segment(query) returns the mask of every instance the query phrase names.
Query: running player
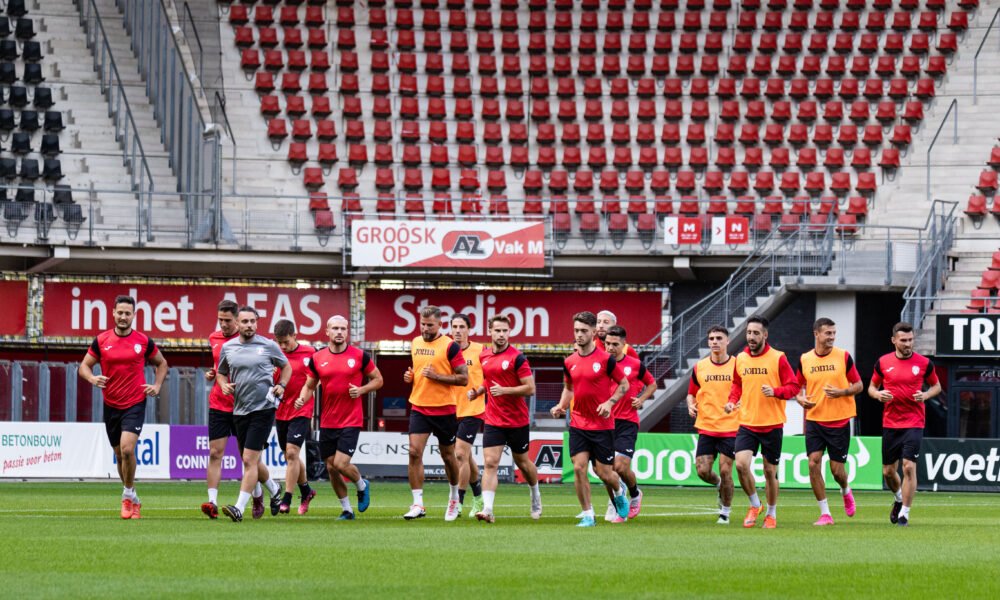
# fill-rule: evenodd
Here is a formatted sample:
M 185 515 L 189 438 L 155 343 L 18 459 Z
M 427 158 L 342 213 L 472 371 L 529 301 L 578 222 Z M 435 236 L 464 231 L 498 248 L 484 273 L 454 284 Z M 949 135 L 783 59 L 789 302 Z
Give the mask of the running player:
M 729 525 L 734 488 L 732 471 L 735 454 L 735 440 L 739 424 L 739 414 L 735 412 L 728 413 L 724 410 L 731 390 L 735 358 L 728 354 L 729 331 L 720 324 L 709 328 L 707 337 L 710 354 L 698 362 L 692 370 L 687 399 L 689 416 L 696 419 L 695 427 L 699 434 L 696 451 L 696 467 L 699 478 L 716 488 L 720 513 L 716 524 Z M 717 456 L 719 463 L 718 475 L 712 469 Z
M 628 519 L 633 519 L 640 513 L 643 495 L 637 484 L 636 476 L 630 467 L 635 450 L 639 426 L 638 411 L 656 390 L 656 382 L 653 376 L 638 359 L 626 354 L 626 329 L 616 325 L 608 328 L 605 343 L 607 352 L 613 356 L 629 381 L 630 389 L 622 401 L 615 404 L 612 415 L 615 423 L 614 438 L 614 448 L 615 452 L 614 469 L 627 487 L 629 494 L 629 506 Z M 625 521 L 615 513 L 610 521 L 618 523 Z M 613 502 L 609 502 L 608 517 L 615 510 Z
M 605 339 L 609 328 L 617 324 L 617 318 L 615 314 L 608 310 L 601 310 L 597 315 L 596 335 L 594 342 L 598 349 L 607 351 L 605 347 Z M 626 344 L 625 351 L 627 355 L 637 359 L 639 358 L 638 354 L 634 348 L 630 345 Z
M 467 366 L 469 379 L 467 387 L 452 387 L 456 394 L 456 414 L 458 421 L 455 448 L 456 460 L 459 466 L 459 516 L 461 516 L 467 487 L 471 486 L 473 493 L 472 515 L 483 510 L 482 491 L 479 469 L 474 457 L 473 449 L 477 435 L 483 427 L 483 415 L 485 411 L 485 399 L 481 400 L 476 396 L 470 396 L 468 392 L 478 389 L 482 383 L 483 377 L 479 356 L 483 350 L 483 344 L 469 341 L 471 322 L 466 314 L 454 314 L 451 320 L 451 331 L 453 339 L 460 346 Z
M 740 423 L 735 442 L 735 463 L 741 485 L 751 504 L 743 524 L 747 528 L 754 526 L 761 511 L 761 504 L 756 491 L 756 482 L 751 468 L 753 457 L 760 451 L 764 459 L 767 507 L 763 528 L 776 528 L 776 507 L 779 489 L 777 477 L 777 467 L 780 461 L 783 433 L 783 425 L 786 420 L 785 402 L 795 398 L 799 390 L 798 381 L 784 353 L 767 345 L 768 321 L 764 317 L 752 316 L 747 319 L 746 333 L 747 347 L 737 355 L 729 400 L 725 408 L 725 413 L 730 413 L 738 407 Z
M 221 478 L 222 462 L 229 436 L 235 436 L 235 428 L 233 422 L 233 397 L 224 393 L 216 380 L 217 368 L 223 345 L 239 335 L 237 320 L 238 305 L 233 300 L 223 299 L 217 306 L 218 329 L 209 334 L 208 340 L 213 356 L 213 367 L 205 373 L 205 380 L 214 382 L 209 397 L 208 431 L 209 435 L 209 457 L 206 475 L 208 502 L 201 504 L 201 511 L 212 520 L 218 517 L 218 488 Z M 255 502 L 255 510 L 263 511 L 262 499 L 259 503 Z
M 613 407 L 629 390 L 629 381 L 613 356 L 595 346 L 594 337 L 597 318 L 592 312 L 581 312 L 574 315 L 573 324 L 576 352 L 564 360 L 564 386 L 559 403 L 550 410 L 553 417 L 562 418 L 569 409 L 571 416 L 569 432 L 569 446 L 574 468 L 575 489 L 583 511 L 578 527 L 592 527 L 596 525 L 595 516 L 591 501 L 591 491 L 588 475 L 588 465 L 594 457 L 594 470 L 605 485 L 616 491 L 613 499 L 619 518 L 628 518 L 629 506 L 620 478 L 613 468 L 614 456 L 614 420 L 612 416 Z
M 421 335 L 412 341 L 411 349 L 412 365 L 404 374 L 404 382 L 413 384 L 409 400 L 412 405 L 409 424 L 409 452 L 408 477 L 414 502 L 403 516 L 408 520 L 424 517 L 426 513 L 423 504 L 423 453 L 431 432 L 436 437 L 450 487 L 448 507 L 445 514 L 445 521 L 454 521 L 459 513 L 458 475 L 459 467 L 455 457 L 455 444 L 457 427 L 455 394 L 452 385 L 464 389 L 468 383 L 468 369 L 460 347 L 451 338 L 440 333 L 441 311 L 437 306 L 426 306 L 420 312 Z
M 883 434 L 882 438 L 883 476 L 895 499 L 890 514 L 890 521 L 899 526 L 908 526 L 910 512 L 917 485 L 916 461 L 919 456 L 925 422 L 925 402 L 941 394 L 942 387 L 935 372 L 934 365 L 928 358 L 913 352 L 914 336 L 912 324 L 900 322 L 893 327 L 892 342 L 896 350 L 883 356 L 877 361 L 868 391 L 870 397 L 883 403 Z M 903 477 L 901 482 L 898 473 L 901 460 Z
M 353 520 L 355 516 L 348 498 L 345 477 L 354 483 L 357 489 L 358 512 L 365 512 L 370 504 L 371 496 L 370 482 L 362 477 L 358 468 L 350 462 L 356 449 L 363 421 L 363 399 L 365 395 L 382 388 L 383 379 L 370 354 L 348 343 L 349 322 L 343 316 L 335 315 L 327 321 L 326 330 L 330 344 L 314 354 L 308 365 L 308 378 L 295 403 L 296 408 L 300 409 L 312 402 L 317 385 L 322 384 L 320 423 L 320 452 L 326 464 L 331 484 L 341 504 L 340 520 Z
M 309 373 L 309 362 L 315 351 L 311 346 L 297 343 L 297 333 L 293 322 L 283 318 L 275 323 L 274 330 L 275 341 L 291 365 L 292 373 L 276 413 L 276 427 L 279 446 L 284 452 L 287 463 L 285 489 L 278 512 L 285 515 L 289 512 L 292 499 L 292 486 L 296 484 L 300 493 L 300 503 L 297 514 L 303 515 L 308 512 L 309 504 L 317 493 L 310 486 L 307 480 L 304 462 L 300 457 L 300 451 L 303 444 L 310 436 L 310 423 L 314 408 L 314 401 L 311 393 L 302 407 L 294 406 Z
M 827 500 L 823 469 L 823 452 L 827 451 L 831 473 L 840 487 L 846 516 L 853 517 L 857 509 L 849 484 L 845 465 L 849 451 L 851 419 L 856 416 L 855 395 L 861 392 L 863 386 L 852 357 L 847 351 L 834 346 L 836 335 L 836 325 L 830 318 L 816 319 L 813 328 L 815 348 L 801 356 L 798 378 L 801 389 L 797 401 L 805 409 L 806 423 L 805 440 L 809 463 L 810 482 L 822 515 L 813 525 L 825 526 L 834 524 Z
M 240 336 L 224 344 L 217 371 L 216 377 L 223 391 L 234 396 L 234 423 L 244 471 L 239 496 L 235 505 L 225 505 L 221 511 L 235 522 L 242 521 L 245 508 L 257 484 L 263 479 L 271 495 L 271 513 L 276 515 L 280 507 L 280 487 L 271 479 L 262 459 L 262 451 L 273 427 L 276 409 L 292 375 L 292 367 L 274 341 L 256 334 L 258 314 L 254 307 L 244 306 L 238 310 L 237 318 Z M 274 384 L 274 367 L 281 368 L 278 383 Z M 253 516 L 259 518 L 256 509 Z
M 104 402 L 103 417 L 109 442 L 114 451 L 118 474 L 123 485 L 120 515 L 122 519 L 141 519 L 141 502 L 135 491 L 136 456 L 135 447 L 144 425 L 147 396 L 157 396 L 168 371 L 168 364 L 152 339 L 132 328 L 135 312 L 135 300 L 129 296 L 122 295 L 115 298 L 113 315 L 115 327 L 99 334 L 92 342 L 78 369 L 79 376 L 102 390 Z M 147 362 L 155 367 L 154 384 L 145 383 L 144 368 Z M 101 375 L 94 375 L 93 367 L 100 363 Z
M 495 494 L 498 487 L 497 473 L 504 446 L 511 448 L 514 461 L 529 485 L 530 493 L 530 517 L 536 520 L 541 517 L 542 507 L 536 466 L 527 455 L 530 441 L 530 423 L 527 400 L 535 391 L 534 378 L 526 357 L 518 350 L 509 344 L 510 318 L 501 314 L 491 318 L 489 324 L 492 344 L 481 353 L 478 360 L 483 373 L 483 383 L 467 393 L 470 399 L 486 394 L 485 427 L 483 439 L 484 455 L 483 492 L 484 508 L 475 515 L 478 520 L 493 523 Z

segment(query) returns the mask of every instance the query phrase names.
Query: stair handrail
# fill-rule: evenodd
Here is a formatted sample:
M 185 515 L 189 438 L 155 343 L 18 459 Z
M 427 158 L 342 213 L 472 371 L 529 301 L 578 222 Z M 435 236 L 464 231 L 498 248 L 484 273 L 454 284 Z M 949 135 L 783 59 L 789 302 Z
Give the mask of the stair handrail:
M 954 109 L 954 118 L 953 143 L 958 144 L 958 99 L 954 97 L 949 104 L 948 108 L 937 129 L 927 149 L 925 170 L 926 168 L 926 191 L 927 201 L 931 202 L 932 198 L 931 185 L 931 166 L 930 157 L 935 144 L 944 126 Z
M 993 30 L 997 20 L 1000 15 L 1000 7 L 998 7 L 994 14 L 974 56 L 973 65 L 973 105 L 978 104 L 978 62 L 980 54 L 988 37 Z
M 107 98 L 109 115 L 113 121 L 116 141 L 120 142 L 123 152 L 123 164 L 130 169 L 131 188 L 137 199 L 137 235 L 139 246 L 143 244 L 143 226 L 142 209 L 145 201 L 148 218 L 151 205 L 151 194 L 155 187 L 150 167 L 141 141 L 138 135 L 138 130 L 104 25 L 94 0 L 82 0 L 78 5 L 80 23 L 84 30 L 86 43 L 93 55 L 94 70 L 98 72 L 101 91 Z M 146 229 L 147 236 L 152 235 L 148 223 Z
M 944 284 L 947 267 L 947 254 L 953 245 L 955 227 L 957 220 L 955 213 L 959 203 L 951 201 L 935 200 L 924 228 L 928 233 L 925 239 L 928 243 L 922 244 L 920 261 L 903 295 L 905 301 L 900 320 L 911 323 L 914 327 L 920 328 L 927 313 L 937 298 L 938 292 Z

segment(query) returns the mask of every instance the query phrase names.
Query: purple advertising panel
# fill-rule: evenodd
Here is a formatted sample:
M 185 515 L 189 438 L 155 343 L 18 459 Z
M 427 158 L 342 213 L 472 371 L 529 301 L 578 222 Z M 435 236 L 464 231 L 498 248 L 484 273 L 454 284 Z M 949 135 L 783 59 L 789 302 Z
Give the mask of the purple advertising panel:
M 209 439 L 207 426 L 181 425 L 172 425 L 170 429 L 170 479 L 204 479 L 209 459 Z M 242 462 L 239 457 L 236 439 L 232 436 L 228 440 L 222 466 L 222 479 L 240 479 L 242 475 Z

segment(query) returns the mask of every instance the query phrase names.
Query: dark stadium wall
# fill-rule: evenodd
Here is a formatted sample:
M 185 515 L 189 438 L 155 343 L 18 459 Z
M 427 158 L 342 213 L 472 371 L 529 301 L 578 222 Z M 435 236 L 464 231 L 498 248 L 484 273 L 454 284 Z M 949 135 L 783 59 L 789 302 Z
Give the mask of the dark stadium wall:
M 814 347 L 814 339 L 812 333 L 812 325 L 816 318 L 816 295 L 812 293 L 804 293 L 799 295 L 776 318 L 771 321 L 768 333 L 768 343 L 775 348 L 784 352 L 793 368 L 797 370 L 799 366 L 799 356 Z
M 856 435 L 882 435 L 882 405 L 867 396 L 867 390 L 876 360 L 885 353 L 892 351 L 890 340 L 893 325 L 899 321 L 904 302 L 901 293 L 857 293 L 857 322 L 856 329 L 859 333 L 856 342 L 855 358 L 865 389 L 858 397 L 857 404 L 858 411 Z

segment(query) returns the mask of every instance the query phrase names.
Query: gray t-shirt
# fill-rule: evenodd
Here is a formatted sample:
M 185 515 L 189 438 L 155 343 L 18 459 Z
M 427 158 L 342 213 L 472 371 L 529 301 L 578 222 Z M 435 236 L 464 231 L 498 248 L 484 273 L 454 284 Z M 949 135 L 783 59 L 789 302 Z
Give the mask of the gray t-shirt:
M 243 415 L 262 410 L 276 408 L 276 404 L 269 396 L 269 390 L 274 384 L 274 368 L 285 366 L 288 362 L 277 343 L 272 340 L 256 334 L 249 342 L 243 342 L 242 337 L 237 337 L 223 344 L 217 372 L 227 377 L 235 385 L 234 398 L 234 415 Z

